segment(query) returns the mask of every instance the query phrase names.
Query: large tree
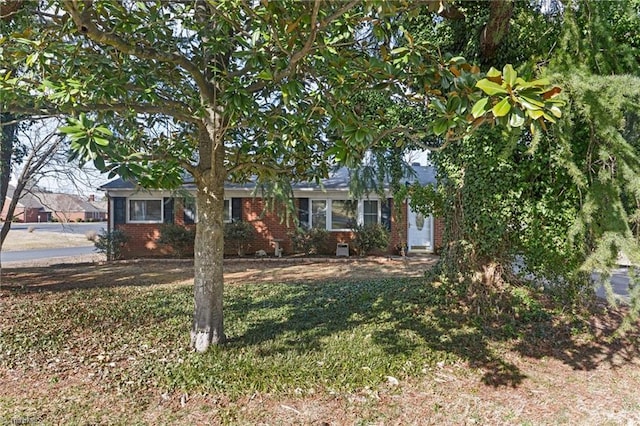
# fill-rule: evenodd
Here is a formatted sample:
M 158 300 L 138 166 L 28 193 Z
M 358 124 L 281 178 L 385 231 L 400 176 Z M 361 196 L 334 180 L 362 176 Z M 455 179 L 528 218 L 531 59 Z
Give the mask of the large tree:
M 511 10 L 499 41 L 489 53 L 484 49 L 483 36 L 492 19 L 491 2 L 454 2 L 459 13 L 456 19 L 443 20 L 433 27 L 434 14 L 421 14 L 409 27 L 417 39 L 428 40 L 444 50 L 474 58 L 487 67 L 505 62 L 512 63 L 519 73 L 529 77 L 535 72 L 544 73 L 562 87 L 567 104 L 556 125 L 546 134 L 533 135 L 526 131 L 506 134 L 499 128 L 485 129 L 465 138 L 432 157 L 439 171 L 439 191 L 416 189 L 413 199 L 435 208 L 445 217 L 447 242 L 441 266 L 457 278 L 461 271 L 484 286 L 500 281 L 516 281 L 524 276 L 563 292 L 563 303 L 579 302 L 582 295 L 592 293 L 591 271 L 611 269 L 620 251 L 638 262 L 640 252 L 632 229 L 637 228 L 640 174 L 637 108 L 639 97 L 640 44 L 637 29 L 640 24 L 640 1 L 595 2 L 594 1 L 511 2 Z M 526 273 L 514 277 L 514 262 Z M 637 311 L 639 298 L 637 293 L 633 303 Z
M 1 41 L 0 89 L 2 108 L 15 113 L 46 113 L 56 111 L 73 117 L 62 130 L 69 135 L 76 156 L 93 160 L 97 167 L 148 186 L 176 187 L 187 169 L 197 184 L 198 221 L 195 248 L 195 310 L 190 342 L 198 352 L 224 340 L 222 301 L 223 289 L 223 220 L 224 182 L 228 179 L 242 181 L 252 176 L 263 182 L 281 179 L 311 180 L 324 176 L 335 161 L 357 162 L 362 152 L 389 133 L 411 133 L 406 126 L 383 129 L 360 113 L 352 95 L 369 90 L 384 91 L 388 97 L 401 98 L 416 109 L 428 110 L 435 103 L 441 121 L 429 131 L 447 138 L 468 130 L 470 121 L 505 121 L 517 113 L 539 123 L 546 118 L 532 116 L 521 92 L 538 100 L 549 115 L 556 107 L 545 82 L 507 81 L 509 96 L 501 92 L 483 102 L 475 116 L 470 115 L 471 107 L 482 92 L 475 85 L 483 76 L 460 57 L 444 58 L 426 44 L 413 42 L 411 34 L 402 28 L 403 18 L 417 12 L 421 4 L 385 1 L 265 1 L 250 0 L 167 2 L 68 1 L 25 3 L 1 29 L 6 36 Z M 446 9 L 446 1 L 426 1 L 427 6 Z M 409 43 L 399 47 L 400 37 Z

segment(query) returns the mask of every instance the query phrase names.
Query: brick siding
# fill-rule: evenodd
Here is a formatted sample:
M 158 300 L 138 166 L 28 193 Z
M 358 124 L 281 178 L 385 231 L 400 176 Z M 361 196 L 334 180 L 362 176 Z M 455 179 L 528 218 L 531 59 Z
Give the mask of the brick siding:
M 242 198 L 242 220 L 251 223 L 257 232 L 254 239 L 247 243 L 246 253 L 250 255 L 259 250 L 263 250 L 273 257 L 275 248 L 274 240 L 282 240 L 279 244 L 285 254 L 293 254 L 293 246 L 288 234 L 295 229 L 293 216 L 287 221 L 281 220 L 277 212 L 284 210 L 264 211 L 264 200 L 259 198 Z M 128 241 L 124 248 L 123 253 L 123 258 L 148 257 L 167 257 L 172 255 L 171 248 L 158 243 L 160 224 L 151 224 L 129 223 L 116 225 L 117 229 L 124 231 L 128 237 Z M 407 205 L 403 202 L 401 214 L 392 214 L 390 242 L 388 250 L 380 253 L 395 253 L 395 248 L 399 243 L 407 241 L 407 230 L 405 218 L 407 217 Z M 338 232 L 329 232 L 328 253 L 335 253 L 337 243 L 350 243 L 354 233 L 347 231 Z M 434 239 L 436 251 L 442 245 L 443 219 L 437 218 L 434 225 L 435 232 Z M 184 225 L 181 203 L 176 202 L 174 209 L 174 224 L 186 226 L 196 225 Z M 230 256 L 237 255 L 235 248 L 230 246 L 225 248 L 225 255 Z M 353 247 L 349 250 L 353 256 Z

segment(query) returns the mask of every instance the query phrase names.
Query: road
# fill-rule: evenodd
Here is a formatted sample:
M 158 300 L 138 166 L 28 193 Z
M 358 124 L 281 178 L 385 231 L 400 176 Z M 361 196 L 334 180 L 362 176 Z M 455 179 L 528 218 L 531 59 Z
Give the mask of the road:
M 628 273 L 628 268 L 617 268 L 612 271 L 611 276 L 611 282 L 614 294 L 618 298 L 622 301 L 629 302 L 629 287 L 630 279 Z M 601 298 L 606 298 L 605 291 L 603 287 L 599 287 L 596 291 L 596 295 Z M 599 279 L 598 273 L 593 273 L 592 277 L 596 283 Z
M 3 252 L 0 254 L 0 258 L 3 265 L 12 262 L 22 262 L 26 261 L 65 257 L 73 257 L 96 253 L 94 246 L 86 246 L 84 247 L 71 247 L 48 249 L 40 249 L 21 251 L 15 251 Z
M 40 230 L 50 232 L 55 232 L 79 234 L 84 234 L 89 231 L 94 231 L 99 232 L 103 229 L 107 228 L 107 222 L 89 222 L 67 223 L 44 222 L 42 223 L 13 223 L 11 227 L 11 231 L 16 231 L 27 230 L 32 227 L 36 230 Z

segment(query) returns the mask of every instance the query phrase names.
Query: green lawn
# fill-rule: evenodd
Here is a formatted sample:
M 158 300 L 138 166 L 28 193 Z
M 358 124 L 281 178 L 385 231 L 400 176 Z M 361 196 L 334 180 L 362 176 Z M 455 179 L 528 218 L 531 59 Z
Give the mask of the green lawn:
M 197 395 L 224 399 L 228 411 L 216 411 L 216 421 L 234 423 L 233 419 L 243 418 L 251 424 L 253 417 L 238 417 L 238 406 L 261 394 L 273 400 L 324 400 L 332 395 L 377 395 L 393 391 L 397 384 L 431 381 L 435 373 L 448 366 L 458 366 L 454 376 L 466 381 L 471 374 L 478 377 L 476 385 L 512 389 L 522 385 L 528 376 L 519 364 L 505 354 L 507 350 L 536 359 L 555 357 L 558 350 L 579 351 L 582 344 L 569 331 L 579 323 L 560 320 L 534 299 L 526 289 L 516 289 L 508 296 L 511 307 L 493 320 L 472 316 L 443 288 L 424 278 L 384 279 L 321 283 L 280 283 L 232 285 L 227 287 L 225 317 L 228 343 L 203 355 L 187 349 L 192 309 L 192 287 L 189 281 L 152 285 L 135 285 L 135 278 L 128 285 L 25 293 L 18 290 L 3 293 L 0 362 L 3 386 L 16 371 L 38 386 L 63 389 L 58 400 L 47 394 L 24 401 L 18 391 L 0 396 L 0 412 L 7 418 L 37 418 L 51 424 L 61 417 L 70 423 L 93 420 L 99 422 L 146 423 L 143 416 L 161 395 Z M 95 394 L 124 397 L 123 413 L 116 415 L 108 403 L 98 405 Z M 84 395 L 81 401 L 68 395 Z M 437 411 L 442 404 L 427 409 Z

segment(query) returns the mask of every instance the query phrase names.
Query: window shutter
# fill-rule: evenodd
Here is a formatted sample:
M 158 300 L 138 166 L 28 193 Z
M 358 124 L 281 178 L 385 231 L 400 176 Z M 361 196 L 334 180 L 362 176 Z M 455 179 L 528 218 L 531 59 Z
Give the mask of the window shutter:
M 231 201 L 231 217 L 233 221 L 241 221 L 242 219 L 242 198 L 232 198 Z
M 298 201 L 299 206 L 298 211 L 298 219 L 301 227 L 305 228 L 309 228 L 309 198 L 299 198 Z
M 126 197 L 113 197 L 113 217 L 115 225 L 122 224 L 126 223 Z
M 174 222 L 174 198 L 169 198 L 165 197 L 163 201 L 164 201 L 164 214 L 163 223 L 168 224 L 173 224 Z
M 387 230 L 391 231 L 391 214 L 392 202 L 392 198 L 386 200 L 381 200 L 381 223 Z

